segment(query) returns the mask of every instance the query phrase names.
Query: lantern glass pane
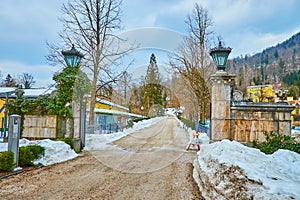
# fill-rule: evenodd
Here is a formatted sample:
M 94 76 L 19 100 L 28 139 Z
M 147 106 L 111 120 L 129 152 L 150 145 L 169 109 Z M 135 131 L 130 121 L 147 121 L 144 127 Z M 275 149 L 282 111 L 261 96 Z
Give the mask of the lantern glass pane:
M 81 59 L 79 56 L 70 55 L 66 55 L 65 58 L 65 62 L 66 60 L 67 65 L 73 67 L 78 66 Z
M 226 52 L 216 52 L 211 55 L 214 61 L 217 66 L 225 66 L 227 61 L 228 55 L 228 53 Z

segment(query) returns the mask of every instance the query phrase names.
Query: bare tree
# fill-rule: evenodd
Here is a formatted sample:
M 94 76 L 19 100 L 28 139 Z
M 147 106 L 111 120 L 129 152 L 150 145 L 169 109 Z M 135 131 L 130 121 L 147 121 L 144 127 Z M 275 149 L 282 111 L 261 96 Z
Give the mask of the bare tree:
M 23 73 L 23 74 L 18 76 L 18 81 L 17 79 L 18 84 L 22 86 L 22 88 L 28 89 L 32 87 L 35 83 L 34 78 L 31 74 L 27 73 Z
M 128 106 L 129 99 L 130 97 L 129 92 L 131 87 L 130 86 L 132 83 L 132 75 L 125 71 L 122 75 L 114 88 L 113 95 L 113 101 L 118 104 L 125 106 Z
M 201 122 L 204 123 L 205 117 L 209 117 L 210 101 L 210 88 L 208 85 L 208 80 L 210 76 L 214 71 L 214 66 L 210 59 L 208 54 L 209 42 L 212 38 L 211 38 L 213 33 L 210 29 L 212 25 L 212 21 L 206 9 L 202 7 L 197 4 L 195 4 L 194 8 L 191 14 L 187 16 L 186 24 L 187 24 L 190 34 L 190 35 L 185 37 L 182 44 L 178 49 L 176 53 L 171 56 L 170 64 L 175 71 L 180 73 L 180 74 L 190 85 L 196 97 L 198 102 L 198 106 L 200 117 Z
M 121 28 L 120 8 L 121 0 L 73 0 L 63 5 L 62 10 L 63 15 L 60 19 L 63 25 L 63 31 L 58 34 L 62 40 L 65 47 L 69 47 L 73 44 L 85 55 L 83 60 L 81 66 L 86 67 L 88 75 L 91 76 L 91 81 L 92 87 L 90 95 L 91 96 L 89 121 L 90 125 L 94 125 L 94 109 L 96 101 L 96 96 L 97 92 L 107 85 L 116 82 L 123 72 L 113 72 L 113 66 L 119 65 L 120 57 L 134 48 L 131 46 L 120 45 L 125 41 L 115 35 L 115 32 Z M 50 54 L 48 57 L 49 60 L 56 63 L 63 61 L 59 55 L 60 49 L 58 45 L 50 45 Z
M 198 101 L 193 90 L 190 85 L 183 76 L 173 76 L 172 81 L 174 85 L 173 90 L 177 97 L 180 102 L 180 106 L 184 108 L 184 111 L 182 115 L 185 118 L 191 120 L 197 120 L 199 116 L 198 109 Z

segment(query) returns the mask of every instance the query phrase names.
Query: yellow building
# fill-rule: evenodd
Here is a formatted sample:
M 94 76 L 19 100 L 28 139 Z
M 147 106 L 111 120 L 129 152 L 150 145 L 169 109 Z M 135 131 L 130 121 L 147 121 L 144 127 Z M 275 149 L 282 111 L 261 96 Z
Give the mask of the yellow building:
M 96 98 L 96 103 L 95 108 L 98 109 L 96 108 L 100 109 L 113 110 L 124 112 L 129 112 L 129 109 L 128 108 L 111 102 L 103 99 Z
M 139 115 L 131 113 L 130 113 L 128 108 L 111 102 L 106 100 L 97 98 L 96 101 L 95 110 L 94 108 L 95 115 L 94 128 L 95 132 L 100 133 L 107 133 L 116 132 L 123 129 L 123 128 L 127 127 L 128 123 L 128 120 L 132 118 L 143 118 L 144 116 Z
M 6 102 L 16 98 L 16 94 L 15 93 L 17 88 L 13 87 L 0 87 L 0 128 L 1 134 L 4 130 L 4 126 L 7 130 L 8 124 L 8 118 L 10 117 L 6 116 L 5 115 L 5 104 Z M 26 98 L 36 98 L 41 95 L 48 94 L 49 94 L 55 89 L 47 88 L 34 88 L 30 89 L 22 89 L 24 93 L 23 92 L 23 97 Z M 8 113 L 6 113 L 6 115 L 10 114 Z
M 6 132 L 8 127 L 7 128 L 8 122 L 8 118 L 7 114 L 5 107 L 6 102 L 10 100 L 11 99 L 11 95 L 15 92 L 16 88 L 8 87 L 0 87 L 0 137 L 4 137 L 6 136 Z
M 261 102 L 273 102 L 275 98 L 275 91 L 273 91 L 272 86 L 273 85 L 257 85 L 255 86 L 248 86 L 247 88 L 246 95 L 249 100 L 256 103 Z
M 300 126 L 300 104 L 296 103 L 295 107 L 291 114 L 291 124 L 295 126 Z

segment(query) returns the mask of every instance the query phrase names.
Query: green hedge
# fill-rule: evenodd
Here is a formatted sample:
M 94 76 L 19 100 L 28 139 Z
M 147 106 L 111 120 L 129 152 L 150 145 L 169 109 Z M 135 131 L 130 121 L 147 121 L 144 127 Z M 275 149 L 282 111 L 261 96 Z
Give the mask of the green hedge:
M 134 123 L 144 120 L 151 119 L 148 117 L 146 118 L 137 118 L 129 120 L 127 125 L 129 126 L 127 127 L 131 127 L 135 124 Z
M 45 148 L 37 145 L 31 145 L 27 146 L 24 146 L 19 148 L 19 166 L 34 166 L 33 162 L 32 161 L 39 158 L 40 155 L 44 154 Z
M 7 171 L 12 171 L 15 165 L 14 160 L 14 153 L 11 151 L 7 151 L 5 152 L 0 152 L 0 172 Z
M 295 139 L 294 138 L 287 135 L 285 135 L 273 132 L 269 132 L 271 133 L 264 133 L 265 137 L 266 137 L 266 141 L 262 143 L 257 143 L 255 140 L 253 143 L 253 147 L 260 149 L 263 152 L 267 154 L 271 154 L 279 149 L 285 149 L 296 152 L 296 153 L 300 154 L 300 142 L 295 141 Z
M 179 119 L 189 128 L 192 128 L 190 129 L 195 130 L 195 122 L 191 120 L 190 120 L 180 117 Z
M 40 155 L 44 154 L 45 148 L 37 145 L 30 145 L 28 146 L 24 146 L 19 148 L 19 166 L 24 167 L 29 166 L 33 166 L 33 160 L 38 159 Z M 14 159 L 14 153 L 11 151 L 7 151 L 5 152 L 0 152 L 0 172 L 8 171 L 12 171 L 15 166 Z
M 134 122 L 135 122 L 135 123 L 143 120 L 147 120 L 151 118 L 148 117 L 146 118 L 136 118 L 131 121 Z

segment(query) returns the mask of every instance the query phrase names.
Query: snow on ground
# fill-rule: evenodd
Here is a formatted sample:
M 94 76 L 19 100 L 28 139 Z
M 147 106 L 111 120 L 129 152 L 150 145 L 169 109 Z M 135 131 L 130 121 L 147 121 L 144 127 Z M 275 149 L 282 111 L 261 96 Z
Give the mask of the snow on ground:
M 295 138 L 296 141 L 300 142 L 300 130 L 296 130 L 292 129 L 291 134 L 291 136 Z
M 50 165 L 53 164 L 66 161 L 74 158 L 78 156 L 78 155 L 69 145 L 62 141 L 54 141 L 49 139 L 39 140 L 32 140 L 32 141 L 22 138 L 19 143 L 20 147 L 22 146 L 35 145 L 39 145 L 45 147 L 45 151 L 44 155 L 40 158 L 34 161 L 34 164 Z M 153 124 L 165 118 L 166 117 L 158 117 L 156 118 L 152 118 L 148 120 L 144 120 L 134 124 L 132 128 L 125 129 L 123 132 L 119 132 L 110 134 L 96 134 L 86 135 L 86 145 L 84 150 L 97 150 L 113 148 L 107 144 L 111 142 L 127 135 L 135 131 L 148 127 Z M 7 151 L 8 147 L 8 143 L 4 143 L 0 142 L 0 152 Z
M 43 146 L 45 149 L 44 155 L 40 158 L 34 161 L 34 164 L 50 165 L 53 164 L 66 161 L 74 158 L 78 156 L 73 149 L 71 149 L 69 145 L 62 141 L 53 141 L 49 139 L 39 140 L 32 140 L 32 141 L 22 138 L 19 142 L 19 146 L 38 145 Z M 0 143 L 0 152 L 7 151 L 8 147 L 8 143 Z
M 261 152 L 257 149 L 247 147 L 237 142 L 226 140 L 209 144 L 209 139 L 205 133 L 200 133 L 199 139 L 201 144 L 201 149 L 197 154 L 197 158 L 194 163 L 195 169 L 193 175 L 200 188 L 200 191 L 209 199 L 225 199 L 224 196 L 228 195 L 233 198 L 241 197 L 243 193 L 247 193 L 248 197 L 254 197 L 254 199 L 288 199 L 292 198 L 296 199 L 300 199 L 300 155 L 291 151 L 283 150 L 279 150 L 271 155 L 267 155 Z M 49 165 L 75 158 L 78 155 L 71 149 L 69 145 L 61 141 L 53 141 L 48 139 L 31 141 L 24 139 L 20 139 L 20 146 L 33 145 L 40 145 L 45 147 L 45 155 L 34 162 L 45 165 Z M 109 134 L 94 134 L 86 135 L 86 145 L 84 150 L 97 150 L 113 148 L 109 143 L 133 132 L 150 126 L 166 117 L 158 117 L 136 123 L 132 127 L 120 132 Z M 179 121 L 180 125 L 188 131 L 191 140 L 195 131 L 187 128 Z M 0 151 L 7 151 L 7 143 L 0 143 Z
M 196 131 L 190 128 L 187 128 L 183 122 L 181 121 L 176 117 L 177 120 L 182 128 L 184 128 L 188 133 L 190 140 L 190 142 L 192 142 L 194 137 L 194 134 Z M 210 140 L 206 133 L 199 133 L 198 140 L 199 144 L 209 144 L 209 140 Z M 190 149 L 196 149 L 196 145 L 194 148 L 192 145 Z
M 110 149 L 115 148 L 112 146 L 108 144 L 123 137 L 138 130 L 143 129 L 152 125 L 166 118 L 164 117 L 155 117 L 157 118 L 152 118 L 147 120 L 143 120 L 136 123 L 130 128 L 127 128 L 120 132 L 113 133 L 109 134 L 90 134 L 86 135 L 85 143 L 85 147 L 84 150 L 99 150 Z
M 296 199 L 300 199 L 300 172 L 299 168 L 300 164 L 300 154 L 286 150 L 279 150 L 270 155 L 266 155 L 259 150 L 245 146 L 235 141 L 223 140 L 224 141 L 201 145 L 201 149 L 197 154 L 197 158 L 194 164 L 196 170 L 194 170 L 194 177 L 204 195 L 208 198 L 235 197 L 235 191 L 228 190 L 228 186 L 238 185 L 240 195 L 241 195 L 243 190 L 246 196 L 238 196 L 241 197 L 254 197 L 254 199 L 288 199 L 292 198 Z M 205 187 L 209 185 L 213 185 L 214 189 Z M 205 176 L 208 180 L 203 180 Z M 224 176 L 231 177 L 229 178 L 224 178 Z

